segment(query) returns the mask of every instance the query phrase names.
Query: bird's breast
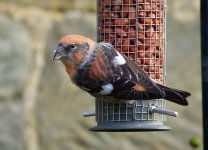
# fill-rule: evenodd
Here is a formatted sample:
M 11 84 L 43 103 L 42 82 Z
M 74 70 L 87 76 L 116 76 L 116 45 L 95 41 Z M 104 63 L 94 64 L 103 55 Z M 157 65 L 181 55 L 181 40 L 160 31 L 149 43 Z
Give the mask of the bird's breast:
M 65 67 L 67 73 L 72 80 L 74 76 L 75 75 L 75 71 L 72 65 L 71 65 L 66 61 L 62 61 Z

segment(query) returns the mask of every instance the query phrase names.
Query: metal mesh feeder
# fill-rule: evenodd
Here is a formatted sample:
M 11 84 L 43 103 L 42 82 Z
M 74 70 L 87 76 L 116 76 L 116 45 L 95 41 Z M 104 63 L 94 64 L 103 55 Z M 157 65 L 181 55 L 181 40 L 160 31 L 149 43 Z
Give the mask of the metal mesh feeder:
M 165 83 L 165 74 L 166 68 L 165 64 L 166 36 L 166 0 L 97 0 L 97 42 L 108 42 L 114 45 L 116 50 L 124 54 L 135 62 L 146 71 L 151 78 L 163 84 Z M 91 131 L 157 131 L 170 130 L 170 127 L 163 125 L 163 123 L 166 119 L 165 115 L 178 116 L 177 112 L 166 109 L 166 103 L 164 99 L 146 100 L 140 100 L 128 101 L 125 103 L 118 103 L 116 104 L 108 102 L 102 99 L 96 99 L 96 112 L 88 112 L 83 115 L 86 116 L 90 116 L 95 115 L 96 117 L 97 126 L 90 128 Z

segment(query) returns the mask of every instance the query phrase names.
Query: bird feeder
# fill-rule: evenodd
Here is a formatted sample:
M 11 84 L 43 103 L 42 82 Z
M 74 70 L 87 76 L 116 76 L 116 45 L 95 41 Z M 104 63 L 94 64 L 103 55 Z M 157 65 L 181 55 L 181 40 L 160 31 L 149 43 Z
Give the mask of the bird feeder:
M 107 42 L 113 44 L 116 50 L 122 53 L 137 63 L 140 67 L 144 69 L 151 78 L 162 84 L 165 84 L 166 70 L 166 22 L 166 0 L 97 0 L 97 42 Z M 177 112 L 166 109 L 166 103 L 164 99 L 142 100 L 138 99 L 138 100 L 123 102 L 114 104 L 101 99 L 96 99 L 95 104 L 96 108 L 95 112 L 86 112 L 83 116 L 90 116 L 95 115 L 97 124 L 95 127 L 90 128 L 91 131 L 157 131 L 170 130 L 170 127 L 163 124 L 166 119 L 166 115 L 177 116 Z

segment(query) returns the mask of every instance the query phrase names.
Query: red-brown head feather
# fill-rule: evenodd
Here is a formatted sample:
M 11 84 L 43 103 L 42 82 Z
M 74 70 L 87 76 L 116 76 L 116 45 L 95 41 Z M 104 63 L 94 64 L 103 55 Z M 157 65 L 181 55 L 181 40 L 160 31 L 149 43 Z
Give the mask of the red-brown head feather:
M 64 44 L 62 45 L 75 44 L 83 44 L 85 42 L 89 45 L 89 49 L 92 50 L 94 46 L 95 42 L 88 38 L 80 35 L 68 35 L 64 36 L 64 37 L 60 39 L 59 43 Z

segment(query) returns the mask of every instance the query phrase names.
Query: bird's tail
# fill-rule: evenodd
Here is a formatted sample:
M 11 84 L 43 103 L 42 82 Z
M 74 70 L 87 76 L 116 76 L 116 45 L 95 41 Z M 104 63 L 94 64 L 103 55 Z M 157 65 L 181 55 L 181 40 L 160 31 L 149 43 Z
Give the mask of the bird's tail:
M 187 97 L 191 95 L 189 92 L 184 91 L 176 89 L 174 89 L 164 86 L 160 84 L 156 84 L 165 92 L 166 97 L 165 95 L 164 99 L 165 99 L 178 104 L 186 106 L 187 104 L 188 106 L 188 102 L 186 98 Z

